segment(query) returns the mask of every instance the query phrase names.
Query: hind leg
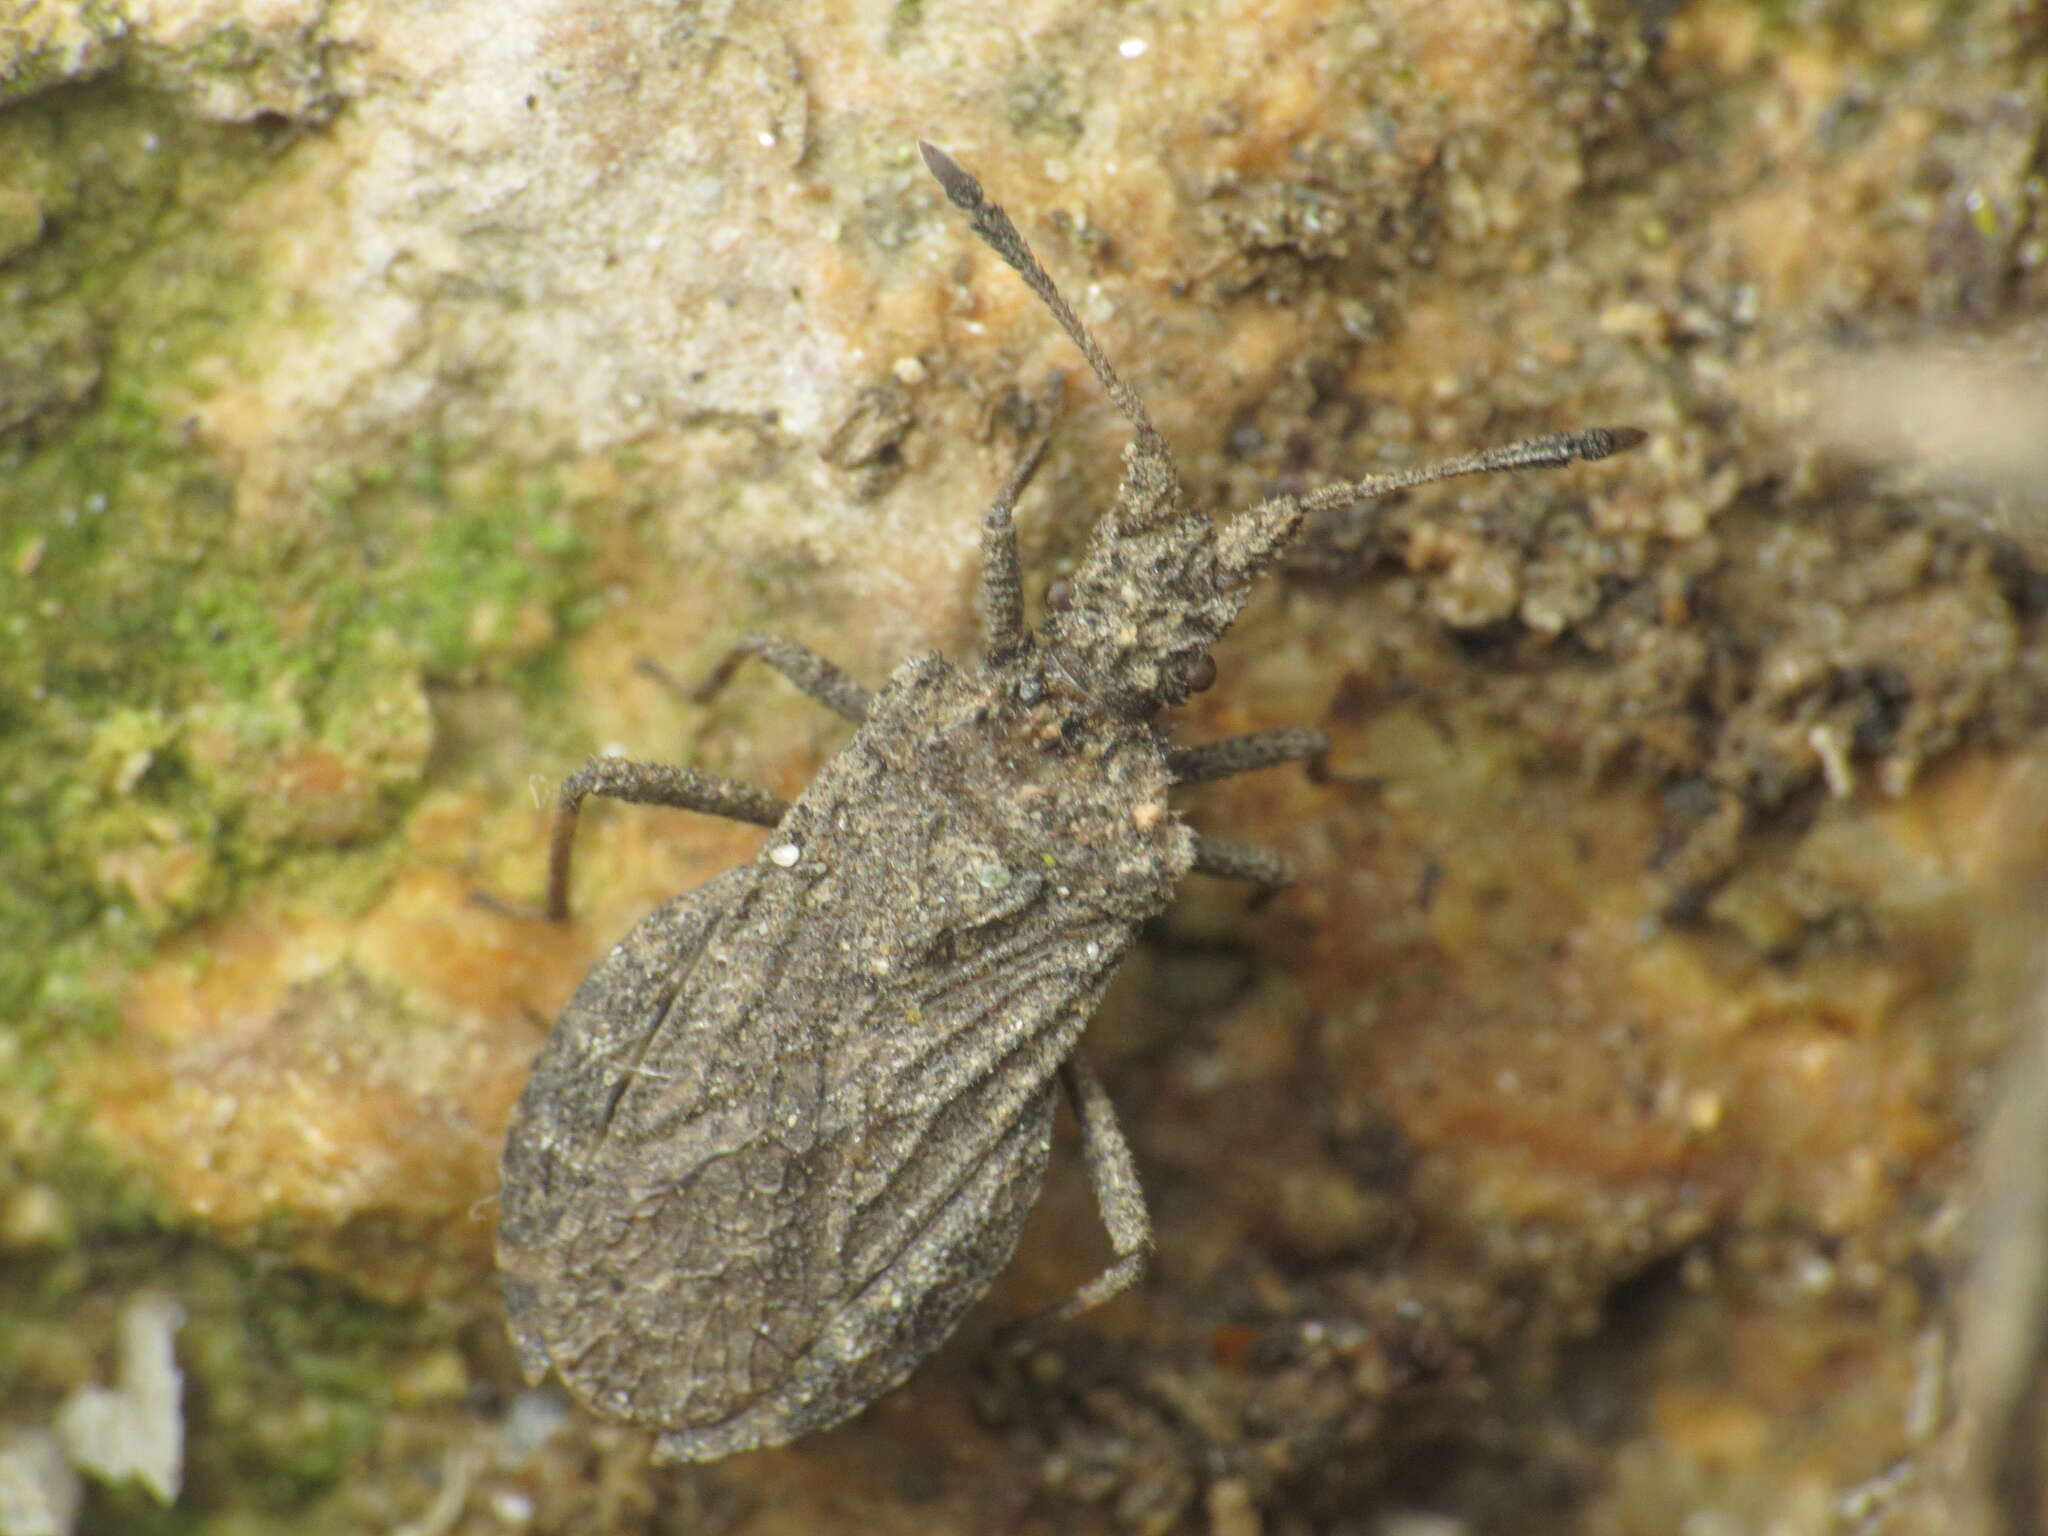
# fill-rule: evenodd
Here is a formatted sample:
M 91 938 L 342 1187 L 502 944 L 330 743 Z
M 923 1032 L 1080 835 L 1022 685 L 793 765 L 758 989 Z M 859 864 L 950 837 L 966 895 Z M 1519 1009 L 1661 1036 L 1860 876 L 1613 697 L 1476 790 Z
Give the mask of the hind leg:
M 1115 1258 L 1108 1268 L 1062 1301 L 1006 1326 L 1003 1332 L 1020 1345 L 1045 1327 L 1068 1321 L 1125 1291 L 1142 1276 L 1152 1243 L 1151 1224 L 1130 1148 L 1120 1129 L 1107 1091 L 1078 1054 L 1067 1057 L 1059 1072 L 1081 1131 L 1083 1156 Z

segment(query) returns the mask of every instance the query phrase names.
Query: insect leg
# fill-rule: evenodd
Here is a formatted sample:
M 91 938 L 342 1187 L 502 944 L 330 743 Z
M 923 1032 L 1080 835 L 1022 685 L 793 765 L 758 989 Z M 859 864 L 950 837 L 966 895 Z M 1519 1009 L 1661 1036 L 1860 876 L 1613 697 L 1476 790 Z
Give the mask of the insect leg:
M 1070 1320 L 1122 1292 L 1141 1276 L 1152 1242 L 1151 1225 L 1130 1149 L 1118 1126 L 1108 1094 L 1087 1064 L 1075 1053 L 1062 1062 L 1060 1074 L 1081 1131 L 1084 1160 L 1116 1258 L 1106 1270 L 1064 1300 L 1025 1320 L 1023 1325 L 1033 1330 Z
M 767 791 L 743 782 L 676 766 L 600 756 L 569 776 L 561 785 L 551 841 L 546 916 L 553 922 L 567 921 L 572 848 L 583 800 L 590 795 L 694 811 L 764 826 L 775 826 L 788 810 L 788 803 Z
M 1328 735 L 1321 730 L 1297 726 L 1245 734 L 1168 752 L 1167 765 L 1175 785 L 1204 783 L 1295 760 L 1307 763 L 1310 777 L 1318 783 L 1328 781 Z
M 986 629 L 986 654 L 997 657 L 1016 648 L 1024 639 L 1020 562 L 1013 514 L 1016 501 L 1041 462 L 1049 445 L 1049 438 L 1041 437 L 1027 454 L 985 513 L 982 521 L 981 587 Z
M 836 665 L 798 642 L 752 630 L 740 637 L 708 675 L 689 695 L 693 702 L 706 703 L 723 689 L 744 660 L 755 656 L 774 668 L 806 695 L 854 723 L 864 721 L 871 694 Z
M 1195 846 L 1193 868 L 1196 873 L 1249 882 L 1260 888 L 1259 899 L 1264 899 L 1294 880 L 1294 869 L 1282 856 L 1267 849 L 1198 834 Z
M 1050 433 L 1042 434 L 1029 448 L 982 517 L 981 590 L 986 632 L 985 654 L 996 658 L 1015 649 L 1025 638 L 1021 584 L 1021 570 L 1014 519 L 1015 505 L 1042 463 L 1050 444 Z M 1051 389 L 1056 397 L 1061 381 L 1056 374 Z
M 1328 760 L 1328 734 L 1316 728 L 1296 726 L 1245 734 L 1168 752 L 1167 764 L 1176 786 L 1204 783 L 1275 765 L 1302 761 L 1312 783 L 1376 789 L 1383 782 L 1377 776 L 1342 773 L 1332 769 Z
M 1219 566 L 1231 577 L 1247 579 L 1263 570 L 1287 544 L 1307 514 L 1458 476 L 1535 468 L 1557 468 L 1579 461 L 1596 461 L 1630 449 L 1647 440 L 1640 428 L 1595 428 L 1577 433 L 1555 432 L 1421 466 L 1328 487 L 1300 496 L 1283 496 L 1255 506 L 1229 522 L 1219 537 Z

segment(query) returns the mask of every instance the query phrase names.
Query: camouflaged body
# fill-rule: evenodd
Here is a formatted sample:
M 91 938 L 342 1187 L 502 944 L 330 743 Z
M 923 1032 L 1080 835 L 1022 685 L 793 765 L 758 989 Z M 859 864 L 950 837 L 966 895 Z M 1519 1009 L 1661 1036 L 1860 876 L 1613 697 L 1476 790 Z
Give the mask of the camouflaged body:
M 498 1256 L 513 1334 L 529 1376 L 555 1371 L 598 1414 L 662 1428 L 662 1453 L 696 1460 L 781 1442 L 848 1417 L 905 1377 L 943 1339 L 1006 1263 L 1044 1175 L 1056 1080 L 1067 1088 L 1114 1261 L 1049 1315 L 1070 1318 L 1127 1288 L 1141 1274 L 1151 1229 L 1135 1167 L 1106 1094 L 1075 1046 L 1139 923 L 1163 910 L 1191 868 L 1276 889 L 1292 876 L 1277 854 L 1192 835 L 1168 806 L 1167 789 L 1289 761 L 1320 765 L 1329 739 L 1308 726 L 1254 733 L 1168 753 L 1160 716 L 1214 676 L 1208 653 L 1310 510 L 1452 476 L 1600 459 L 1643 441 L 1635 428 L 1553 435 L 1255 505 L 1219 528 L 1185 501 L 1169 447 L 1000 208 L 945 152 L 920 144 L 926 166 L 980 236 L 1040 297 L 1134 429 L 1116 501 L 1097 522 L 1065 596 L 1035 634 L 1025 627 L 1012 509 L 1045 449 L 1031 452 L 983 516 L 982 591 L 990 654 L 970 673 L 931 656 L 911 659 L 874 698 L 820 656 L 774 637 L 745 637 L 729 656 L 758 655 L 860 727 L 792 807 L 753 787 L 675 766 L 594 761 L 564 782 L 550 873 L 550 914 L 565 917 L 569 850 L 582 797 L 594 792 L 774 825 L 757 859 L 652 913 L 596 966 L 555 1024 L 514 1113 L 503 1158 Z
M 663 1453 L 695 1460 L 780 1442 L 847 1417 L 899 1381 L 942 1339 L 1006 1263 L 1043 1178 L 1056 1078 L 1140 922 L 1164 907 L 1193 859 L 1191 834 L 1168 809 L 1164 745 L 1152 724 L 1106 718 L 1033 652 L 968 676 L 934 656 L 909 660 L 875 699 L 867 720 L 769 835 L 757 859 L 654 911 L 600 962 L 573 996 L 538 1058 L 507 1135 L 498 1247 L 512 1329 L 531 1378 L 552 1369 L 599 1414 L 664 1428 Z

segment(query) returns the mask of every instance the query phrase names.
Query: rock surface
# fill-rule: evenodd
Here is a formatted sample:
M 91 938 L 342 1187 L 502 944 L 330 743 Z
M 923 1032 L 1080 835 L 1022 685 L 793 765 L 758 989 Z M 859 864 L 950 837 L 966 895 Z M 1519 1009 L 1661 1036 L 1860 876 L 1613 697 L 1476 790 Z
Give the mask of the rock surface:
M 1 26 L 0 327 L 0 1249 L 0 1419 L 28 1433 L 109 1366 L 121 1304 L 144 1285 L 177 1297 L 194 1395 L 180 1511 L 292 1531 L 1019 1530 L 1937 1531 L 1955 1528 L 1955 1340 L 1974 1144 L 2029 982 L 2048 816 L 2036 444 L 2008 425 L 2042 354 L 2044 101 L 2038 19 L 2026 6 L 1360 0 L 1204 7 L 691 5 L 462 0 L 431 6 L 194 2 L 15 6 Z M 651 810 L 589 816 L 573 927 L 557 931 L 471 900 L 538 892 L 549 785 L 596 748 L 683 759 L 795 793 L 840 728 L 765 676 L 706 710 L 680 702 L 635 661 L 692 676 L 742 627 L 776 623 L 875 682 L 909 649 L 971 650 L 974 539 L 1048 372 L 1078 361 L 916 166 L 915 137 L 944 143 L 1008 206 L 1179 450 L 1191 491 L 1216 509 L 1552 426 L 1632 421 L 1654 442 L 1613 464 L 1434 492 L 1324 520 L 1224 649 L 1183 737 L 1314 721 L 1373 792 L 1268 774 L 1188 795 L 1197 825 L 1285 848 L 1305 879 L 1269 908 L 1196 884 L 1130 967 L 1089 1041 L 1134 1142 L 1161 1236 L 1146 1286 L 1006 1368 L 986 1332 L 1098 1269 L 1103 1243 L 1070 1147 L 995 1298 L 915 1380 L 843 1430 L 702 1470 L 649 1472 L 643 1436 L 535 1415 L 504 1346 L 487 1249 L 499 1129 L 546 1023 L 593 956 L 656 901 L 748 855 L 759 834 Z M 1077 376 L 1051 460 L 1020 515 L 1037 593 L 1113 489 L 1122 428 Z M 93 1488 L 87 1528 L 150 1512 Z

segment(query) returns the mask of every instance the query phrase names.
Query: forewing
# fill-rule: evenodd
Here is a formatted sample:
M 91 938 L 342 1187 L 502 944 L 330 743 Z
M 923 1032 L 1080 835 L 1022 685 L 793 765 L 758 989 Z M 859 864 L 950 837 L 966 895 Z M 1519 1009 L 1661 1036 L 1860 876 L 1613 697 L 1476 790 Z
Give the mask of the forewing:
M 854 745 L 813 786 L 769 844 L 802 848 L 793 867 L 763 857 L 746 881 L 729 877 L 689 917 L 710 922 L 691 964 L 662 973 L 677 984 L 652 1031 L 606 1033 L 578 1015 L 579 1057 L 604 1063 L 603 1078 L 582 1086 L 565 1156 L 574 1198 L 551 1201 L 541 1322 L 546 1353 L 568 1383 L 602 1412 L 674 1429 L 709 1444 L 742 1419 L 754 1444 L 847 1416 L 896 1381 L 947 1332 L 1006 1260 L 1042 1176 L 1054 1079 L 1129 938 L 1129 924 L 1088 912 L 994 842 L 972 811 L 945 799 L 906 805 Z M 848 803 L 865 808 L 852 824 L 838 816 Z M 886 801 L 900 814 L 867 814 Z
M 532 1177 L 546 1193 L 509 1210 L 508 1291 L 520 1337 L 601 1413 L 663 1427 L 667 1454 L 706 1457 L 779 1441 L 849 1416 L 900 1379 L 946 1335 L 1007 1259 L 1043 1176 L 1056 1077 L 1142 917 L 1160 908 L 1190 858 L 1185 831 L 1156 813 L 1166 785 L 1163 759 L 1150 747 L 1115 761 L 1054 759 L 936 658 L 902 667 L 855 737 L 796 802 L 753 865 L 705 889 L 648 936 L 672 939 L 688 960 L 608 959 L 632 1004 L 599 1021 L 600 995 L 563 1016 L 572 1042 L 547 1058 L 576 1107 L 530 1132 L 549 1155 L 529 1172 L 508 1153 L 507 1178 Z
M 527 1376 L 537 1381 L 550 1365 L 545 1311 L 568 1300 L 560 1294 L 558 1231 L 566 1214 L 592 1198 L 593 1165 L 603 1151 L 603 1126 L 690 971 L 698 962 L 707 932 L 755 878 L 755 869 L 742 866 L 654 910 L 596 964 L 568 1002 L 538 1053 L 509 1123 L 502 1159 L 496 1250 L 510 1326 Z
M 561 1288 L 582 1304 L 548 1309 L 548 1350 L 568 1381 L 603 1411 L 675 1429 L 707 1430 L 743 1414 L 774 1426 L 777 1440 L 857 1411 L 934 1347 L 1007 1259 L 1042 1176 L 1053 1077 L 1108 978 L 1108 944 L 1094 939 L 1101 965 L 1069 964 L 1067 943 L 1046 943 L 1037 899 L 952 959 L 883 984 L 847 975 L 846 956 L 790 881 L 779 901 L 766 877 L 706 947 L 719 961 L 692 972 L 626 1084 L 590 1162 L 593 1195 L 564 1212 L 553 1236 Z M 863 1312 L 857 1336 L 834 1336 L 865 1290 L 893 1286 L 901 1329 Z M 944 1256 L 906 1272 L 902 1257 L 934 1236 Z M 743 997 L 719 979 L 750 978 Z

